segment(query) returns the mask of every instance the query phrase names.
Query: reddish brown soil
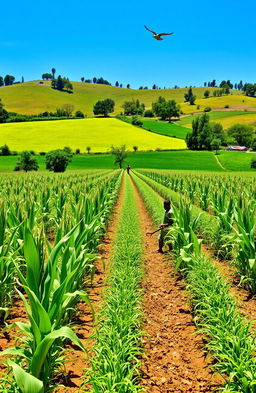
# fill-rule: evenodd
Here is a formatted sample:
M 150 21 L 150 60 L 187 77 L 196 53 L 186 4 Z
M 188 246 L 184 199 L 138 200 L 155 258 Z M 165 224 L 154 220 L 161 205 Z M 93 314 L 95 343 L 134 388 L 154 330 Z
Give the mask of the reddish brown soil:
M 210 358 L 206 358 L 201 335 L 197 334 L 193 320 L 192 311 L 189 304 L 189 296 L 184 287 L 184 282 L 174 271 L 170 256 L 154 253 L 158 246 L 156 237 L 145 237 L 145 278 L 143 284 L 145 292 L 143 308 L 145 317 L 143 328 L 145 332 L 144 341 L 145 357 L 141 368 L 142 376 L 141 384 L 145 387 L 146 391 L 152 393 L 166 393 L 209 392 L 213 391 L 223 383 L 223 378 L 217 376 L 208 368 L 211 364 Z M 135 190 L 140 212 L 143 233 L 154 231 L 153 223 L 137 190 Z
M 240 280 L 235 267 L 228 261 L 218 259 L 214 254 L 213 250 L 207 245 L 203 244 L 202 247 L 203 252 L 209 256 L 212 260 L 219 271 L 222 275 L 231 285 L 231 292 L 234 296 L 241 311 L 242 315 L 244 315 L 248 320 L 252 322 L 253 329 L 256 329 L 256 297 L 251 295 L 249 291 L 243 288 L 240 284 Z
M 89 307 L 85 302 L 80 302 L 77 306 L 77 312 L 74 322 L 76 326 L 74 329 L 80 339 L 88 352 L 88 355 L 78 348 L 71 345 L 66 345 L 65 349 L 65 353 L 67 360 L 65 363 L 65 369 L 63 373 L 58 375 L 55 382 L 60 386 L 54 391 L 57 393 L 69 393 L 78 392 L 81 385 L 83 383 L 86 371 L 90 366 L 88 356 L 93 356 L 92 349 L 94 342 L 92 338 L 97 322 L 97 314 L 101 307 L 103 299 L 103 293 L 107 286 L 106 279 L 108 268 L 113 246 L 113 242 L 118 222 L 121 205 L 123 197 L 123 182 L 122 184 L 118 199 L 115 207 L 105 236 L 99 249 L 99 253 L 101 260 L 95 262 L 96 271 L 93 282 L 86 285 L 89 295 L 90 300 L 94 309 L 96 317 L 95 322 Z

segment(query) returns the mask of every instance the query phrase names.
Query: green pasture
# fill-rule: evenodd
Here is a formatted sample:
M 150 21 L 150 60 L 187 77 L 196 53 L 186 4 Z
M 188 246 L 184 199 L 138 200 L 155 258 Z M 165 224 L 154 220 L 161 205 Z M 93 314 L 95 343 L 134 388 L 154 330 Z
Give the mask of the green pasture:
M 6 144 L 14 151 L 33 150 L 36 152 L 45 152 L 67 146 L 74 150 L 79 149 L 85 153 L 87 145 L 91 147 L 91 152 L 107 152 L 113 144 L 117 146 L 124 144 L 129 150 L 133 150 L 134 145 L 138 146 L 138 150 L 173 149 L 185 149 L 186 145 L 184 141 L 176 138 L 172 138 L 150 132 L 113 118 L 89 118 L 91 119 L 71 120 L 66 120 L 42 122 L 6 123 L 0 125 L 0 145 Z
M 209 112 L 207 113 L 210 118 L 210 121 L 218 122 L 222 124 L 224 128 L 226 128 L 236 123 L 249 124 L 255 124 L 256 122 L 256 111 L 212 111 L 214 112 Z M 178 125 L 180 126 L 191 127 L 192 122 L 195 118 L 197 114 L 193 115 L 187 116 L 181 118 L 177 123 L 177 127 Z

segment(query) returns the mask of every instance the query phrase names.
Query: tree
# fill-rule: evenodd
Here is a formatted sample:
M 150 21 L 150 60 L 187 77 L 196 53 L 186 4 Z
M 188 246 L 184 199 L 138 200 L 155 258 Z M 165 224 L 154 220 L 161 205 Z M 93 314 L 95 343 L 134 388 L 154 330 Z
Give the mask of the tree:
M 210 150 L 211 148 L 211 142 L 213 138 L 212 132 L 211 129 L 209 122 L 209 117 L 206 113 L 201 116 L 196 116 L 192 123 L 192 132 L 187 134 L 186 139 L 187 147 L 192 150 Z
M 73 91 L 73 87 L 72 83 L 68 81 L 69 82 L 64 83 L 66 84 L 64 85 L 67 91 L 67 92 L 72 93 Z
M 119 87 L 119 83 L 120 82 L 116 81 L 115 86 L 118 87 Z
M 52 73 L 52 77 L 54 80 L 55 77 L 56 69 L 54 68 L 51 69 Z
M 154 117 L 154 112 L 151 110 L 146 110 L 144 113 L 144 117 L 150 117 L 148 118 Z
M 238 145 L 242 146 L 251 147 L 255 134 L 254 128 L 251 126 L 237 123 L 232 126 L 228 128 L 227 133 L 230 136 L 235 140 Z
M 111 99 L 104 99 L 106 100 L 96 102 L 93 109 L 94 115 L 102 115 L 105 117 L 109 115 L 107 114 L 114 112 L 114 110 L 115 102 Z
M 132 125 L 138 126 L 141 127 L 143 126 L 143 122 L 136 116 L 135 115 L 132 119 Z
M 24 77 L 22 75 L 21 83 L 24 83 Z
M 210 91 L 208 90 L 207 89 L 204 93 L 204 97 L 207 98 L 209 98 L 210 94 Z
M 91 148 L 90 146 L 87 146 L 86 149 L 88 153 L 89 154 L 90 154 Z
M 39 167 L 37 160 L 34 158 L 30 152 L 31 151 L 23 151 L 21 154 L 20 160 L 16 163 L 16 166 L 14 170 L 24 170 L 25 172 L 32 171 L 37 171 Z
M 6 144 L 0 147 L 1 154 L 0 152 L 1 157 L 2 156 L 10 156 L 11 154 L 11 152 L 8 146 Z
M 121 145 L 123 146 L 117 147 L 111 146 L 111 154 L 115 156 L 115 160 L 114 163 L 119 165 L 120 170 L 121 169 L 124 161 L 128 154 L 126 150 L 126 146 L 125 145 Z
M 5 123 L 7 119 L 9 116 L 8 112 L 4 109 L 3 104 L 1 100 L 1 97 L 0 99 L 0 123 Z
M 84 82 L 85 80 L 85 78 L 83 77 L 81 77 L 81 82 Z
M 122 108 L 124 108 L 124 113 L 126 116 L 133 115 L 142 115 L 145 109 L 145 105 L 142 103 L 137 99 L 135 102 L 135 100 L 129 101 L 125 101 L 123 105 L 122 104 Z
M 56 173 L 62 172 L 66 172 L 65 171 L 68 165 L 71 160 L 71 155 L 67 152 L 63 150 L 59 149 L 58 150 L 54 150 L 47 153 L 46 156 L 46 169 L 47 169 Z
M 44 73 L 43 75 L 42 73 L 42 79 L 45 80 L 54 79 L 52 75 L 53 74 L 48 73 Z
M 221 143 L 225 142 L 225 136 L 222 124 L 217 122 L 211 122 L 210 125 L 211 129 L 214 139 L 218 139 L 222 142 Z
M 130 84 L 127 84 L 127 88 L 130 89 Z
M 215 155 L 219 154 L 218 153 L 219 148 L 220 150 L 221 141 L 218 139 L 216 138 L 212 140 L 211 143 L 211 147 L 214 151 L 215 149 Z
M 246 96 L 249 96 L 254 97 L 256 93 L 256 84 L 248 84 L 250 83 L 246 84 L 245 92 Z
M 74 105 L 70 104 L 64 104 L 62 107 L 62 108 L 66 113 L 67 117 L 73 116 L 72 115 L 72 114 L 74 110 Z
M 59 75 L 57 79 L 56 85 L 56 89 L 62 91 L 63 91 L 64 87 L 64 83 L 60 75 Z
M 191 86 L 188 90 L 188 91 L 185 95 L 184 94 L 185 102 L 189 102 L 191 104 L 189 105 L 194 105 L 195 103 L 196 97 L 197 96 L 193 95 L 193 93 Z
M 97 78 L 95 77 L 94 76 L 93 81 L 94 84 L 97 83 Z
M 133 146 L 134 153 L 136 153 L 138 150 L 138 146 Z
M 2 76 L 0 76 L 0 87 L 4 86 L 4 81 Z
M 6 75 L 4 78 L 4 82 L 5 86 L 8 86 L 13 84 L 15 80 L 15 77 L 11 75 Z
M 163 120 L 164 120 L 168 119 L 170 123 L 172 117 L 179 117 L 180 115 L 180 107 L 176 102 L 175 100 L 171 100 L 167 101 L 162 97 L 159 97 L 158 101 L 156 102 L 152 105 L 154 113 Z

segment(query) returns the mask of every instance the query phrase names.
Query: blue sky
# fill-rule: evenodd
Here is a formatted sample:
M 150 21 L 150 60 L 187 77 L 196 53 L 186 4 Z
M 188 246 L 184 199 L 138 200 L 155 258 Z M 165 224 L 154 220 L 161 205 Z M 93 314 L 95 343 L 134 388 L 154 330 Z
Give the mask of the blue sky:
M 256 8 L 256 0 L 214 0 L 151 1 L 132 0 L 128 1 L 89 1 L 82 0 L 42 1 L 26 0 L 22 2 L 14 0 L 6 12 L 1 16 L 0 33 L 0 76 L 9 73 L 15 75 L 17 80 L 23 75 L 26 80 L 39 79 L 42 73 L 50 71 L 53 66 L 57 69 L 57 73 L 68 77 L 72 80 L 80 80 L 81 76 L 89 78 L 102 76 L 113 83 L 117 80 L 125 85 L 129 82 L 134 89 L 141 85 L 151 87 L 153 82 L 162 87 L 193 85 L 200 86 L 204 81 L 230 79 L 235 82 L 240 80 L 256 82 L 256 33 L 254 19 Z M 157 31 L 170 32 L 174 31 L 174 35 L 159 42 L 151 38 L 151 34 L 144 29 L 144 24 Z

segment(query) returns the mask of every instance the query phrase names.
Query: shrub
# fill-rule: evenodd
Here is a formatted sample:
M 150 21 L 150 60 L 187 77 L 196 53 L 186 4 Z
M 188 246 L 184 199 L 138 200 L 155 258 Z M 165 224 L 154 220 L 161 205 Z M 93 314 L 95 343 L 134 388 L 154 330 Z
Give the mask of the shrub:
M 78 147 L 75 151 L 76 156 L 77 155 L 80 154 L 80 149 Z
M 146 110 L 144 113 L 144 117 L 150 117 L 148 118 L 154 117 L 154 112 L 151 110 Z
M 21 154 L 20 160 L 16 163 L 16 165 L 14 169 L 14 171 L 24 170 L 25 172 L 32 171 L 37 171 L 39 167 L 38 163 L 36 159 L 32 157 L 32 155 L 30 151 L 23 151 Z
M 0 147 L 0 155 L 3 156 L 7 156 L 11 155 L 11 152 L 8 146 L 6 144 Z
M 204 112 L 209 112 L 213 109 L 210 107 L 205 107 L 204 110 Z
M 46 152 L 40 152 L 39 155 L 42 156 L 46 155 Z
M 64 150 L 58 149 L 59 150 L 54 150 L 47 153 L 46 156 L 46 169 L 47 169 L 56 173 L 59 172 L 64 172 L 66 169 L 68 165 L 71 160 L 71 154 Z
M 141 120 L 136 117 L 134 117 L 133 116 L 132 121 L 131 123 L 136 126 L 142 127 L 143 123 Z
M 252 168 L 256 169 L 256 159 L 252 159 L 251 164 L 251 168 Z
M 82 118 L 86 117 L 85 116 L 84 113 L 80 111 L 76 111 L 75 113 L 75 117 Z
M 229 105 L 225 105 L 224 108 L 229 108 Z

